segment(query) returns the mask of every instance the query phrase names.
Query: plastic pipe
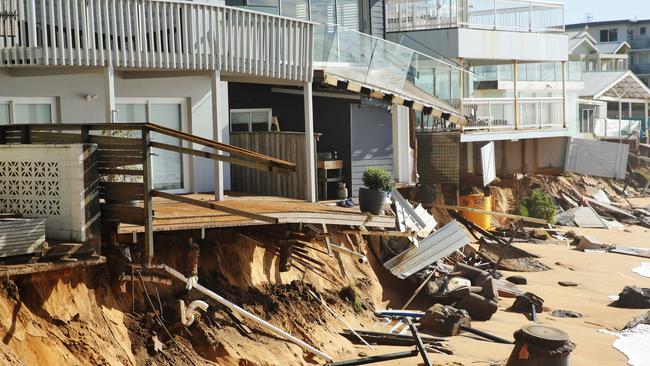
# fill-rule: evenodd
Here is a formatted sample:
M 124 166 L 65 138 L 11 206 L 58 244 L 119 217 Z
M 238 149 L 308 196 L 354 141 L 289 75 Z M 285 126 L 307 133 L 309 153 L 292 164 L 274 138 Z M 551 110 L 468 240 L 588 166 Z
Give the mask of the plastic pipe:
M 204 294 L 223 305 L 251 320 L 259 324 L 264 328 L 272 332 L 281 336 L 304 349 L 305 350 L 321 357 L 330 363 L 333 362 L 333 358 L 303 341 L 295 337 L 283 330 L 264 320 L 233 303 L 227 300 L 221 296 L 198 283 L 193 284 L 194 289 Z M 150 268 L 159 268 L 165 271 L 177 279 L 182 282 L 186 283 L 190 280 L 181 273 L 170 267 L 164 264 L 153 266 Z

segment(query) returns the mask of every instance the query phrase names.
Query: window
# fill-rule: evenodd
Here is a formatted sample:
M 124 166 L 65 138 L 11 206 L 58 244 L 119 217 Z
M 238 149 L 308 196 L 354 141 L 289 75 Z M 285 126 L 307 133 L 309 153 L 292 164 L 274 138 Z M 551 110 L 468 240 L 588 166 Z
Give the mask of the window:
M 600 42 L 613 42 L 618 41 L 618 30 L 616 29 L 604 29 L 600 31 Z
M 0 97 L 0 125 L 17 124 L 49 124 L 55 122 L 56 110 L 56 98 L 8 97 Z
M 645 36 L 647 31 L 646 27 L 641 27 L 640 30 L 640 35 L 644 36 L 644 34 Z
M 581 124 L 580 132 L 583 133 L 593 133 L 594 131 L 594 118 L 595 110 L 593 109 L 582 109 Z
M 186 101 L 182 98 L 117 98 L 118 123 L 153 123 L 176 130 L 182 131 L 187 129 L 184 116 Z M 152 168 L 154 189 L 165 190 L 175 192 L 185 192 L 189 176 L 189 170 L 184 167 L 189 166 L 189 157 L 172 151 L 152 148 Z M 181 139 L 160 134 L 154 132 L 150 135 L 152 140 L 158 142 L 176 146 L 182 146 Z M 134 133 L 138 137 L 140 132 L 132 131 L 128 134 Z
M 257 132 L 270 131 L 272 119 L 272 109 L 233 109 L 230 113 L 230 126 L 232 132 Z

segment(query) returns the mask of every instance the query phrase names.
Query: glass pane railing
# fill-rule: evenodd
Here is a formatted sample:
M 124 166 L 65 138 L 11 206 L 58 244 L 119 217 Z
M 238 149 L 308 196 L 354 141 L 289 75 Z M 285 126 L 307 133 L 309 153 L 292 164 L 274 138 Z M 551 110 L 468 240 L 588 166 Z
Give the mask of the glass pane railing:
M 518 81 L 543 81 L 547 82 L 554 81 L 562 81 L 562 62 L 549 62 L 547 63 L 537 63 L 519 64 L 518 69 Z M 498 65 L 478 66 L 473 69 L 477 76 L 477 81 L 513 81 L 513 73 L 512 64 L 506 64 L 504 65 Z M 567 68 L 567 81 L 582 81 L 582 63 L 579 61 L 569 61 Z
M 329 74 L 345 79 L 381 89 L 399 91 L 415 97 L 424 94 L 448 101 L 458 98 L 460 86 L 459 79 L 461 73 L 467 71 L 446 60 L 431 57 L 399 44 L 349 29 L 329 24 L 315 26 L 314 33 L 314 65 L 316 69 L 320 69 Z

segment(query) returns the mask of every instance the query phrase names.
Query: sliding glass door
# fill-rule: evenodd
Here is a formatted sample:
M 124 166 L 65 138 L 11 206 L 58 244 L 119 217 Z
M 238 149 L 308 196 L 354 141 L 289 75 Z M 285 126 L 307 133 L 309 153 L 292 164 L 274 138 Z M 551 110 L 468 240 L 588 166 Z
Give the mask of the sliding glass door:
M 118 111 L 118 123 L 152 123 L 180 131 L 184 131 L 185 102 L 181 99 L 156 98 L 152 99 L 128 98 L 119 98 L 116 107 Z M 183 192 L 187 185 L 185 167 L 182 154 L 165 150 L 153 148 L 152 153 L 152 161 L 154 189 Z M 155 133 L 151 134 L 152 141 L 178 146 L 182 144 L 180 139 Z

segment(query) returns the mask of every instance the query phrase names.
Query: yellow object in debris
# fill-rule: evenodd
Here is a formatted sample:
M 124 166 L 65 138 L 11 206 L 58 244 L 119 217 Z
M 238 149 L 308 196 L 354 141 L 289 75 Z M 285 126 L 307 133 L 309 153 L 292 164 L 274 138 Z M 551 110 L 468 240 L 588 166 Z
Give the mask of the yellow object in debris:
M 472 194 L 468 195 L 461 195 L 459 205 L 465 207 L 481 209 L 487 211 L 492 211 L 492 196 L 485 196 L 482 194 Z M 461 212 L 462 215 L 473 222 L 480 227 L 486 230 L 492 228 L 492 215 L 472 212 Z

